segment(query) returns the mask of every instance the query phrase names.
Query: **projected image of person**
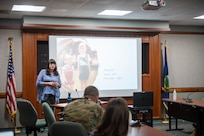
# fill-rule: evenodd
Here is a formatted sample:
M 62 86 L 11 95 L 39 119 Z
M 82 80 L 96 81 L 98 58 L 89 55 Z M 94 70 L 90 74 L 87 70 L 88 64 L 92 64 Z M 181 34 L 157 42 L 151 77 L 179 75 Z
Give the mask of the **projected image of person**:
M 62 90 L 67 92 L 74 91 L 76 88 L 76 80 L 75 76 L 77 75 L 76 72 L 76 58 L 78 50 L 75 44 L 74 40 L 70 39 L 64 39 L 59 41 L 57 48 L 57 58 L 59 66 L 59 72 L 62 76 L 61 75 L 62 83 L 62 87 L 61 92 Z
M 74 60 L 73 55 L 72 57 L 69 53 L 68 55 L 66 55 L 64 59 L 65 59 L 65 63 L 64 61 L 65 65 L 62 67 L 62 71 L 65 76 L 66 80 L 65 83 L 66 87 L 70 90 L 74 90 L 73 86 L 74 84 L 74 62 L 73 58 Z
M 87 82 L 89 78 L 90 70 L 90 57 L 88 53 L 87 55 L 87 48 L 86 43 L 82 41 L 79 45 L 78 48 L 79 55 L 77 56 L 78 68 L 79 74 L 79 78 L 81 85 L 81 90 L 84 90 L 87 85 Z
M 74 91 L 76 90 L 83 91 L 86 86 L 91 85 L 93 84 L 96 79 L 98 72 L 98 56 L 97 51 L 91 48 L 86 40 L 87 39 L 75 38 L 61 38 L 63 39 L 58 39 L 57 50 L 57 60 L 59 65 L 58 66 L 59 72 L 62 76 L 61 75 L 62 85 L 61 92 Z

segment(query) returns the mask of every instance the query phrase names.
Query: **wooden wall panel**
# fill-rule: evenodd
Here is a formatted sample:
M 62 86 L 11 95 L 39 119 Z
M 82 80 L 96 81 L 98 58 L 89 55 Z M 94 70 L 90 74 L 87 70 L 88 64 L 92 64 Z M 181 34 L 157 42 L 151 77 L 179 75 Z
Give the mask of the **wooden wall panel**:
M 35 86 L 34 85 L 34 78 L 36 75 L 34 77 L 36 64 L 35 57 L 36 59 L 35 35 L 27 33 L 24 33 L 23 36 L 23 44 L 22 49 L 23 55 L 22 53 L 23 64 L 22 68 L 23 74 L 22 72 L 23 78 L 23 98 L 26 98 L 32 101 L 34 100 L 33 96 L 37 94 L 36 93 L 34 90 Z
M 204 92 L 204 87 L 189 87 L 187 88 L 170 88 L 169 91 L 171 94 L 174 90 L 175 89 L 176 89 L 176 92 Z
M 142 42 L 145 43 L 149 43 L 150 39 L 150 36 L 142 36 Z
M 44 33 L 43 34 L 39 33 L 41 34 L 36 34 L 36 40 L 41 41 L 47 41 L 48 39 L 48 34 Z
M 23 78 L 23 98 L 30 100 L 36 109 L 37 109 L 38 113 L 42 113 L 42 110 L 41 105 L 39 105 L 36 98 L 37 94 L 36 84 L 37 72 L 37 46 L 36 35 L 32 33 L 23 33 L 23 44 L 22 48 L 23 56 L 22 54 L 23 64 L 22 68 L 23 74 L 22 72 Z M 39 114 L 39 117 L 42 117 L 42 114 Z
M 152 36 L 150 40 L 150 70 L 151 80 L 150 78 L 151 89 L 154 93 L 154 102 L 153 113 L 154 117 L 160 117 L 161 115 L 161 53 L 160 40 L 158 35 L 154 36 Z
M 143 74 L 142 77 L 142 90 L 145 91 L 150 91 L 151 89 L 150 75 L 151 74 Z

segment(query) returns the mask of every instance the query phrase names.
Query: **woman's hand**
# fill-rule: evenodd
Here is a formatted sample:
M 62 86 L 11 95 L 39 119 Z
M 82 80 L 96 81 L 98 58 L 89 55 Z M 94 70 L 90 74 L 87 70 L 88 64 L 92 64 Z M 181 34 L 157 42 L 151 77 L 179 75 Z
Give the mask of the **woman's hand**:
M 53 82 L 48 82 L 49 87 L 50 86 L 53 86 Z
M 60 88 L 61 87 L 59 83 L 57 82 L 45 82 L 44 85 L 47 85 Z
M 57 82 L 52 82 L 52 86 L 60 88 L 60 84 Z

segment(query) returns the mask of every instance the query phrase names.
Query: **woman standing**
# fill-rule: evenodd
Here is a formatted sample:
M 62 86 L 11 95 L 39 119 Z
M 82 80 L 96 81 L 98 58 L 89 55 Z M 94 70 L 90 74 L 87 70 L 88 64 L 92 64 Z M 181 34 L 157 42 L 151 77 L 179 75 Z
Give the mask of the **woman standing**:
M 60 93 L 59 88 L 61 87 L 61 83 L 60 76 L 57 70 L 57 68 L 56 61 L 54 59 L 50 59 L 48 62 L 47 68 L 46 69 L 42 69 L 39 74 L 37 78 L 36 85 L 38 90 L 38 94 L 37 98 L 39 102 L 40 103 L 47 102 L 48 104 L 52 104 L 59 103 Z

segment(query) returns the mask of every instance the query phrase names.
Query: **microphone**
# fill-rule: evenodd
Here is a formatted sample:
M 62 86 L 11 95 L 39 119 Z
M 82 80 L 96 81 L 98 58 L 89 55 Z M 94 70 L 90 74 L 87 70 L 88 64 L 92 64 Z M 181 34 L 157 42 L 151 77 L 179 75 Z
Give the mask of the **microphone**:
M 79 95 L 77 89 L 74 90 L 76 91 L 78 97 L 79 99 Z
M 191 103 L 192 101 L 193 100 L 188 97 L 194 92 L 192 92 L 188 94 L 186 98 L 183 99 L 188 103 Z

